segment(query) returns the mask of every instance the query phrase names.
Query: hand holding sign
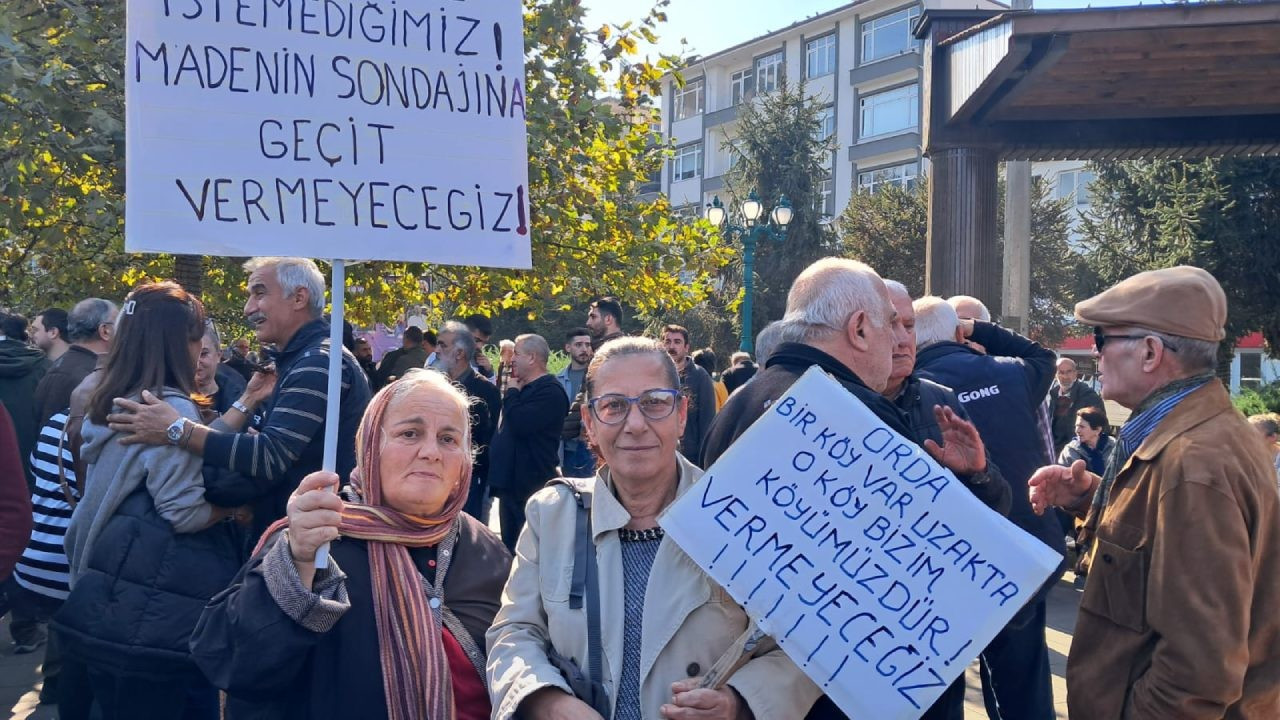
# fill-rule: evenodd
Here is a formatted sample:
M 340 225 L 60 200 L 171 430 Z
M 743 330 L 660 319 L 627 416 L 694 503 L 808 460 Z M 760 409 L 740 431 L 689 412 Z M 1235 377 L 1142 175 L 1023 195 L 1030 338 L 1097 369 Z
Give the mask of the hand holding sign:
M 899 720 L 918 718 L 1056 568 L 1061 557 L 989 509 L 916 444 L 898 435 L 832 379 L 814 367 L 795 383 L 660 520 L 668 535 L 743 607 L 801 669 L 851 717 Z M 938 415 L 945 442 L 932 454 L 970 473 L 985 467 L 985 452 L 972 427 L 947 411 Z

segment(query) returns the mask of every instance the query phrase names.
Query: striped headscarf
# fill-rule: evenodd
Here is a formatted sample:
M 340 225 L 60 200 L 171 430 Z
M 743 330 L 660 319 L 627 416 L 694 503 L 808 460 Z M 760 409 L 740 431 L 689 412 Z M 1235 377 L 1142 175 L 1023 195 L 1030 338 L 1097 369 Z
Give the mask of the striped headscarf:
M 345 503 L 339 528 L 342 535 L 367 541 L 381 666 L 389 720 L 452 720 L 456 714 L 447 658 L 439 624 L 432 616 L 422 579 L 409 554 L 408 548 L 435 546 L 449 535 L 468 496 L 472 466 L 466 396 L 438 372 L 412 372 L 379 391 L 366 409 L 357 436 L 357 466 L 351 476 L 350 488 L 360 501 Z M 384 505 L 380 471 L 380 456 L 384 435 L 381 423 L 392 399 L 423 390 L 458 394 L 463 410 L 466 454 L 460 477 L 437 516 L 422 517 L 405 514 Z M 272 525 L 264 535 L 264 539 L 287 525 L 287 518 Z

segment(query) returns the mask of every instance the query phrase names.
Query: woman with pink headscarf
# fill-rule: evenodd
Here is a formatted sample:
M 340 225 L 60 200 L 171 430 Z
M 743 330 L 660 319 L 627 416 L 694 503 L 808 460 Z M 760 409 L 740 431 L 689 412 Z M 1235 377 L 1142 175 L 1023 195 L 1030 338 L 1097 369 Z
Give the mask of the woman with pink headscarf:
M 414 371 L 378 392 L 367 409 L 357 437 L 357 467 L 343 496 L 336 494 L 337 475 L 320 471 L 305 477 L 290 500 L 287 518 L 269 528 L 253 558 L 228 589 L 210 601 L 192 638 L 192 654 L 211 682 L 228 692 L 228 717 L 250 710 L 284 718 L 445 719 L 479 720 L 490 716 L 484 673 L 484 635 L 495 614 L 510 565 L 510 556 L 496 535 L 461 511 L 469 489 L 472 460 L 467 397 L 438 372 Z M 331 542 L 328 568 L 315 567 L 316 552 Z

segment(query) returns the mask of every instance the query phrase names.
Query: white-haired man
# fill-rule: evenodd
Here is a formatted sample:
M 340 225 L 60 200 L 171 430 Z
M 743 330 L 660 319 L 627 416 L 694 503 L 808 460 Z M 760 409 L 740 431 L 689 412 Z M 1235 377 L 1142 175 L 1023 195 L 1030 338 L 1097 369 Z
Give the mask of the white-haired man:
M 315 263 L 307 258 L 263 257 L 248 260 L 243 267 L 249 274 L 244 316 L 262 344 L 274 346 L 275 389 L 254 417 L 262 383 L 270 379 L 256 373 L 241 399 L 212 427 L 195 424 L 181 418 L 173 408 L 144 392 L 145 404 L 121 400 L 123 411 L 108 416 L 110 428 L 130 436 L 121 441 L 179 445 L 204 459 L 206 465 L 238 472 L 255 480 L 258 493 L 253 503 L 253 532 L 260 534 L 271 522 L 285 516 L 287 500 L 305 475 L 321 469 L 328 391 L 329 321 L 323 317 L 325 280 Z M 367 379 L 354 356 L 344 349 L 343 354 L 336 472 L 345 479 L 355 465 L 355 433 L 371 394 Z M 252 422 L 256 433 L 239 432 Z
M 489 447 L 497 426 L 502 401 L 497 387 L 475 371 L 471 363 L 476 351 L 476 341 L 470 329 L 461 321 L 448 321 L 440 329 L 430 366 L 446 375 L 465 390 L 472 403 L 469 408 L 472 447 L 476 449 L 471 478 L 471 488 L 463 510 L 484 523 L 488 522 L 490 493 L 488 483 Z
M 1225 718 L 1233 720 L 1273 720 L 1280 716 L 1280 531 L 1280 506 L 1269 457 L 1214 373 L 1227 315 L 1227 299 L 1216 279 L 1202 269 L 1184 266 L 1140 273 L 1075 306 L 1076 319 L 1095 328 L 1095 352 L 1103 378 L 1103 397 L 1133 411 L 1119 436 L 1102 478 L 1085 471 L 1085 462 L 1040 469 L 1030 480 L 1031 504 L 1038 513 L 1054 505 L 1086 518 L 1081 540 L 1090 567 L 1067 664 L 1068 707 L 1073 718 Z
M 985 450 L 976 430 L 947 407 L 937 411 L 942 443 L 917 437 L 907 416 L 880 394 L 887 388 L 893 369 L 893 348 L 908 336 L 879 275 L 867 265 L 850 259 L 826 258 L 809 265 L 795 280 L 789 292 L 784 319 L 771 325 L 781 341 L 769 354 L 766 366 L 729 398 L 709 430 L 701 458 L 703 467 L 708 467 L 778 398 L 813 365 L 822 368 L 887 425 L 900 434 L 921 444 L 927 451 L 967 483 L 983 484 L 988 469 Z M 844 717 L 825 696 L 814 707 L 808 717 L 825 719 Z M 947 718 L 948 696 L 944 695 L 930 710 L 929 718 Z
M 992 457 L 1012 489 L 1010 520 L 1060 554 L 1065 552 L 1064 534 L 1055 519 L 1034 514 L 1026 497 L 1027 480 L 1037 468 L 1051 462 L 1047 417 L 1042 409 L 1053 374 L 1056 354 L 1029 339 L 986 321 L 959 317 L 954 305 L 933 296 L 915 300 L 917 342 L 916 373 L 954 390 L 975 423 Z M 1021 610 L 984 650 L 982 657 L 984 699 L 990 717 L 1052 718 L 1054 714 L 1050 670 L 1045 632 L 1046 615 L 1045 594 L 1052 585 L 1050 581 L 1038 596 Z M 985 354 L 969 346 L 970 339 L 985 348 Z M 973 309 L 974 318 L 984 313 Z

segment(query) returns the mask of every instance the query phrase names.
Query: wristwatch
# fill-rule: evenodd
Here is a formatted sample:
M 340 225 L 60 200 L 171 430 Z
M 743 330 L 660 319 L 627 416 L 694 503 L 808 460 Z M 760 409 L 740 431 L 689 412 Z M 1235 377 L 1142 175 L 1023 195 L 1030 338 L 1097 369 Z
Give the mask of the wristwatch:
M 183 437 L 186 425 L 190 421 L 184 417 L 180 417 L 168 426 L 166 430 L 166 438 L 171 445 L 178 445 Z
M 251 416 L 251 411 L 247 405 L 239 400 L 232 403 L 232 408 L 238 411 L 247 416 Z

